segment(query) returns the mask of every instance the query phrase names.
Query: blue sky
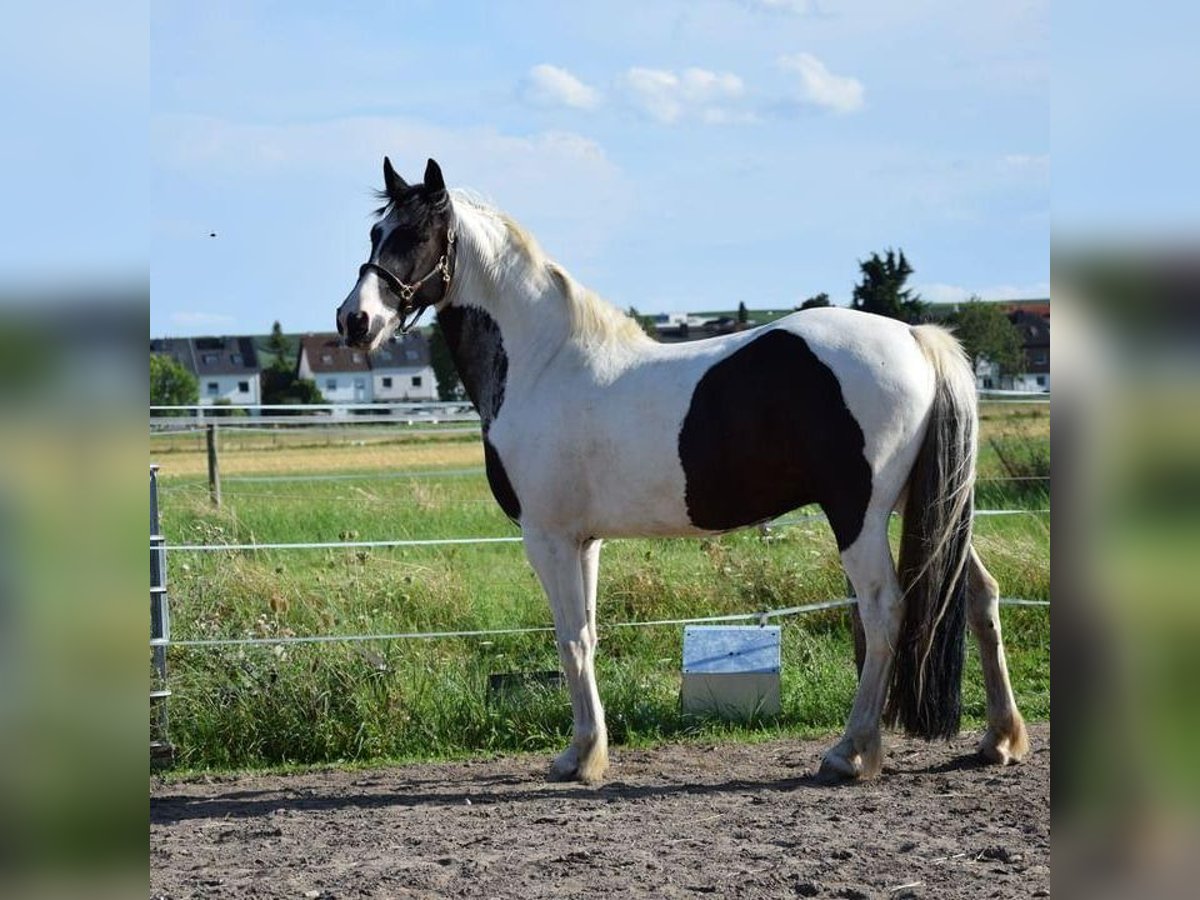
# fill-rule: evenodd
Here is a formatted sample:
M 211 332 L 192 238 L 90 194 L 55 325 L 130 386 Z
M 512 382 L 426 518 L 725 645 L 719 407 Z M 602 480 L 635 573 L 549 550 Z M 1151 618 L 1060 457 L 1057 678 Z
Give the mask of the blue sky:
M 912 280 L 928 299 L 1048 295 L 1050 225 L 1048 7 L 1046 3 L 854 2 L 784 0 L 625 3 L 153 3 L 150 22 L 151 335 L 265 332 L 276 319 L 289 331 L 327 330 L 366 253 L 372 197 L 385 153 L 408 178 L 418 177 L 428 156 L 439 159 L 449 184 L 473 188 L 526 225 L 555 259 L 613 303 L 643 311 L 789 307 L 822 290 L 847 303 L 862 258 L 891 246 L 903 248 L 917 272 Z

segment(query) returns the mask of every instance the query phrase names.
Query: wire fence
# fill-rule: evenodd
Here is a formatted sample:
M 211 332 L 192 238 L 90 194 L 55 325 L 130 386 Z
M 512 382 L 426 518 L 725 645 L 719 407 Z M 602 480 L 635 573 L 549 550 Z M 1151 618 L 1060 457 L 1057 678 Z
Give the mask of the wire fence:
M 554 632 L 554 626 L 531 626 L 533 627 L 439 631 L 422 631 L 370 634 L 187 639 L 178 640 L 163 638 L 150 640 L 150 647 L 170 647 L 203 648 L 345 643 L 382 641 L 453 639 L 536 634 Z M 656 627 L 685 625 L 726 623 L 751 621 L 763 626 L 773 619 L 790 617 L 820 611 L 849 607 L 857 604 L 857 599 L 852 597 L 829 600 L 767 611 L 698 617 L 618 622 L 598 625 L 599 629 Z M 1004 605 L 1048 608 L 1051 601 L 1016 598 L 1001 598 L 1000 603 Z

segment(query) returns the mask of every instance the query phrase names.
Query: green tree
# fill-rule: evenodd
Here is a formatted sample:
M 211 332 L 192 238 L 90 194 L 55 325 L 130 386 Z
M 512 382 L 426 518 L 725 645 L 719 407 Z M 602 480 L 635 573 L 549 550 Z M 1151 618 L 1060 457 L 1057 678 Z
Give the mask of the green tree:
M 439 400 L 450 401 L 466 399 L 466 392 L 459 378 L 455 364 L 440 324 L 435 321 L 430 327 L 428 338 L 430 349 L 431 364 L 436 378 Z
M 829 294 L 822 292 L 807 298 L 798 308 L 801 310 L 814 308 L 827 307 L 832 306 Z
M 297 363 L 292 345 L 284 335 L 281 325 L 277 320 L 273 324 L 271 333 L 264 344 L 264 351 L 272 356 L 270 363 L 261 370 L 262 403 L 267 404 L 277 404 L 298 405 L 323 403 L 324 398 L 313 380 L 298 378 Z
M 744 302 L 739 302 L 737 313 L 737 322 L 742 325 L 749 323 L 749 312 Z
M 1013 374 L 1021 370 L 1024 362 L 1020 335 L 1003 310 L 997 304 L 980 301 L 977 296 L 966 302 L 951 319 L 957 337 L 976 368 L 983 359 L 999 366 L 1002 374 Z
M 631 306 L 627 311 L 628 316 L 638 323 L 643 332 L 656 341 L 658 340 L 658 332 L 652 316 L 644 315 L 640 314 L 636 307 Z
M 264 345 L 264 350 L 272 355 L 272 363 L 277 363 L 288 360 L 293 350 L 287 339 L 284 335 L 279 321 L 275 321 L 272 326 L 272 330 Z M 284 367 L 291 369 L 290 363 Z
M 904 286 L 908 278 L 914 271 L 902 251 L 897 252 L 889 248 L 884 256 L 872 252 L 870 259 L 859 263 L 862 276 L 861 282 L 853 288 L 852 308 L 910 322 L 920 321 L 927 307 L 920 297 Z
M 168 355 L 154 353 L 150 355 L 150 405 L 186 405 L 198 403 L 199 399 L 198 380 L 188 369 Z

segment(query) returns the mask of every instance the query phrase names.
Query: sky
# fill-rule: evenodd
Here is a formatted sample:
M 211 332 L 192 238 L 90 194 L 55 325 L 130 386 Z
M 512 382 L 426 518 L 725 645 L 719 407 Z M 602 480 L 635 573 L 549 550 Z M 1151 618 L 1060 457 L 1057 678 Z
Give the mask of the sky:
M 1049 7 L 1043 2 L 740 0 L 476 3 L 160 2 L 149 7 L 149 246 L 152 337 L 266 332 L 277 319 L 287 331 L 327 331 L 368 250 L 368 233 L 385 153 L 409 181 L 420 177 L 428 156 L 438 159 L 449 185 L 472 189 L 520 221 L 574 277 L 620 307 L 650 312 L 793 307 L 819 291 L 848 304 L 862 258 L 901 247 L 915 270 L 911 282 L 928 301 L 1049 296 L 1050 271 Z

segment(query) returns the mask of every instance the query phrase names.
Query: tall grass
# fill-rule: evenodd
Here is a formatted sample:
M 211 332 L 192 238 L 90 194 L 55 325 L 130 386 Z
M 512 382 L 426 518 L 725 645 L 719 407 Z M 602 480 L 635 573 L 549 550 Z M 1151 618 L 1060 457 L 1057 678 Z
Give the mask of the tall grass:
M 298 763 L 427 758 L 519 750 L 557 751 L 569 738 L 572 717 L 565 691 L 536 685 L 489 697 L 489 674 L 558 669 L 553 635 L 541 633 L 490 637 L 171 650 L 171 733 L 182 768 L 222 769 Z M 807 522 L 763 534 L 753 531 L 699 540 L 621 540 L 606 544 L 601 561 L 599 682 L 613 742 L 636 744 L 689 735 L 723 733 L 745 738 L 766 734 L 831 732 L 842 726 L 856 682 L 847 613 L 842 609 L 783 620 L 782 714 L 772 719 L 733 725 L 685 716 L 678 705 L 682 627 L 613 627 L 615 623 L 757 611 L 844 596 L 845 582 L 834 542 L 823 522 Z M 169 552 L 173 638 L 272 637 L 534 627 L 552 624 L 548 605 L 518 544 L 355 550 Z M 172 476 L 169 459 L 161 472 L 163 529 L 171 544 L 316 541 L 515 535 L 491 498 L 482 476 L 370 479 L 312 483 L 229 482 L 223 509 L 213 509 L 201 481 Z M 1032 515 L 979 520 L 976 544 L 1008 596 L 1049 597 L 1048 516 Z M 1017 696 L 1028 718 L 1049 714 L 1049 617 L 1044 609 L 1006 608 L 1002 617 Z M 968 726 L 981 722 L 985 701 L 973 649 L 963 696 Z M 988 502 L 1041 504 L 1009 492 Z M 403 448 L 396 448 L 395 470 L 404 470 Z

